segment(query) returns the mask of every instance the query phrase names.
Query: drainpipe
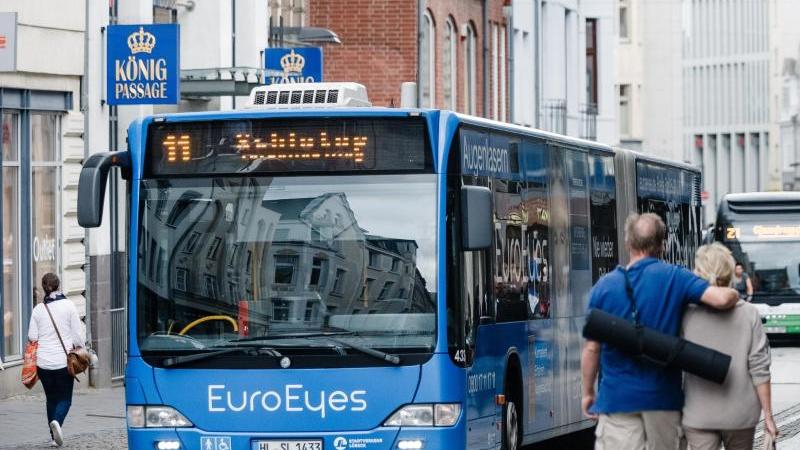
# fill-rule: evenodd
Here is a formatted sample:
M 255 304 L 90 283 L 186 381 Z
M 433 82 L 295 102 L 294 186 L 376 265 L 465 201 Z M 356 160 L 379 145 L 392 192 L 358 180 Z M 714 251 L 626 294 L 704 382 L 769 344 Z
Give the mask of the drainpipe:
M 506 20 L 506 37 L 507 57 L 508 77 L 507 85 L 508 89 L 507 102 L 507 119 L 509 123 L 515 123 L 514 118 L 514 89 L 515 85 L 514 78 L 514 38 L 513 15 L 513 5 L 510 4 L 505 6 L 503 10 Z
M 540 87 L 540 80 L 542 64 L 540 60 L 541 56 L 540 39 L 542 30 L 541 15 L 541 4 L 540 0 L 535 0 L 534 5 L 534 24 L 535 28 L 534 33 L 534 73 L 534 128 L 540 128 L 540 110 L 541 112 L 540 101 L 541 94 Z
M 424 19 L 424 0 L 417 0 L 418 16 L 417 45 L 418 49 L 417 60 L 417 90 L 416 107 L 421 107 L 422 89 L 422 72 L 421 63 L 423 59 L 422 38 Z M 433 60 L 428 63 L 433 64 Z
M 97 31 L 89 29 L 90 19 L 90 0 L 84 0 L 85 16 L 84 47 L 84 56 L 83 81 L 80 87 L 80 109 L 84 116 L 84 145 L 83 160 L 86 161 L 89 157 L 89 145 L 90 119 L 88 113 L 88 84 L 90 79 L 89 56 L 90 47 L 89 44 L 89 33 Z M 85 336 L 90 348 L 92 343 L 91 320 L 91 281 L 90 273 L 92 269 L 90 261 L 90 233 L 84 229 L 84 244 L 85 252 L 84 275 L 86 279 L 84 293 L 86 313 L 84 321 L 86 330 Z
M 236 5 L 236 0 L 231 0 L 232 29 L 231 38 L 231 49 L 232 53 L 231 58 L 231 64 L 232 68 L 236 67 Z M 236 97 L 234 94 L 232 97 L 232 109 L 236 110 Z M 236 77 L 233 73 L 231 77 Z M 235 85 L 235 79 L 234 82 Z
M 489 117 L 489 100 L 488 96 L 489 88 L 489 72 L 488 59 L 489 47 L 488 32 L 489 28 L 488 7 L 488 0 L 483 0 L 482 5 L 482 22 L 483 32 L 482 30 L 483 37 L 482 41 L 483 45 L 482 57 L 483 71 L 483 81 L 482 85 L 483 101 L 483 117 Z

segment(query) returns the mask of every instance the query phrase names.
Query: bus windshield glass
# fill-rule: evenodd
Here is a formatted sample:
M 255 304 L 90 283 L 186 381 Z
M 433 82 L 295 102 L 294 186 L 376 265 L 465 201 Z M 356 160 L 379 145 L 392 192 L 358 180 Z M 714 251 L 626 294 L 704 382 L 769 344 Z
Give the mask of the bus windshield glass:
M 763 302 L 778 297 L 783 302 L 800 302 L 800 226 L 791 222 L 748 222 L 735 223 L 725 227 L 725 242 L 731 249 L 737 262 L 742 263 L 751 278 L 754 292 L 753 302 Z
M 241 360 L 261 360 L 270 355 L 336 356 L 338 361 L 347 360 L 355 346 L 394 353 L 430 353 L 435 346 L 436 308 L 436 179 L 434 174 L 375 174 L 357 175 L 277 177 L 208 177 L 142 180 L 141 188 L 140 232 L 138 254 L 138 339 L 143 356 L 157 366 L 164 358 L 225 349 L 246 343 L 253 349 L 259 342 L 270 349 L 266 356 L 257 351 L 245 354 L 229 352 L 195 363 L 227 368 L 226 361 L 238 361 L 234 367 L 265 367 Z

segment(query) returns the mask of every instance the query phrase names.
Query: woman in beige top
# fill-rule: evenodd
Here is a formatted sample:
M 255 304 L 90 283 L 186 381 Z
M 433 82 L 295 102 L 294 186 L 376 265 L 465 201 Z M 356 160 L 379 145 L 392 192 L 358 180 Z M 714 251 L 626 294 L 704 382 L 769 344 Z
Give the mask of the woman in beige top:
M 718 450 L 723 443 L 726 450 L 752 449 L 755 427 L 763 410 L 765 421 L 765 431 L 777 437 L 777 429 L 771 412 L 770 357 L 769 345 L 761 324 L 760 315 L 755 307 L 742 300 L 732 310 L 718 311 L 692 305 L 685 311 L 683 322 L 683 336 L 689 340 L 732 356 L 731 365 L 724 384 L 720 385 L 686 373 L 684 380 L 685 402 L 682 421 L 689 448 L 693 450 Z M 718 242 L 700 247 L 696 253 L 695 272 L 713 285 L 729 286 L 733 276 L 735 263 L 730 251 Z

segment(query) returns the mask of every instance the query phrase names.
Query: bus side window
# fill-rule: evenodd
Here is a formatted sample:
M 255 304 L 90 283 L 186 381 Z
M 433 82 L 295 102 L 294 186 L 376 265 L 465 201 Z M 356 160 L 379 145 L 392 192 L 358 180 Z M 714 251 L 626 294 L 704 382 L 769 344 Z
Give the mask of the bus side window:
M 614 269 L 618 262 L 617 243 L 617 228 L 616 217 L 617 205 L 613 156 L 590 155 L 590 200 L 591 234 L 592 284 L 596 283 L 602 276 Z
M 527 139 L 522 143 L 522 171 L 524 182 L 522 193 L 522 201 L 524 206 L 526 255 L 527 283 L 525 295 L 529 318 L 544 319 L 550 316 L 551 297 L 550 252 L 550 217 L 551 213 L 548 193 L 549 187 L 547 147 L 543 141 Z
M 506 144 L 509 149 L 509 160 L 516 163 L 509 164 L 509 172 L 496 175 L 493 181 L 495 228 L 493 271 L 493 290 L 496 301 L 496 322 L 523 321 L 527 319 L 526 293 L 527 283 L 527 271 L 526 264 L 527 254 L 525 246 L 527 227 L 525 220 L 526 213 L 522 198 L 524 183 L 519 168 L 519 143 L 512 140 Z

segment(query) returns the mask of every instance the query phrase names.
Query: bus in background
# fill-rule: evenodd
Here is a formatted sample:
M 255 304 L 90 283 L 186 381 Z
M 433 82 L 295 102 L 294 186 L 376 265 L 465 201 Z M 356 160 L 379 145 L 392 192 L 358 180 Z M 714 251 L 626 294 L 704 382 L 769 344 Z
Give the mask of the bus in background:
M 742 264 L 752 283 L 753 288 L 752 303 L 758 307 L 764 321 L 765 330 L 772 338 L 800 338 L 800 192 L 758 192 L 725 195 L 720 203 L 713 234 L 715 239 L 730 248 L 737 262 Z
M 446 111 L 370 107 L 364 87 L 350 82 L 262 86 L 252 91 L 248 110 L 157 115 L 131 123 L 127 152 L 94 154 L 80 174 L 78 215 L 83 227 L 100 225 L 107 172 L 120 166 L 129 184 L 129 353 L 125 376 L 128 436 L 131 448 L 290 450 L 401 449 L 518 449 L 522 445 L 592 427 L 580 412 L 580 333 L 592 284 L 626 258 L 621 224 L 631 212 L 658 212 L 669 226 L 667 260 L 690 265 L 699 240 L 699 173 L 693 168 L 602 145 Z

